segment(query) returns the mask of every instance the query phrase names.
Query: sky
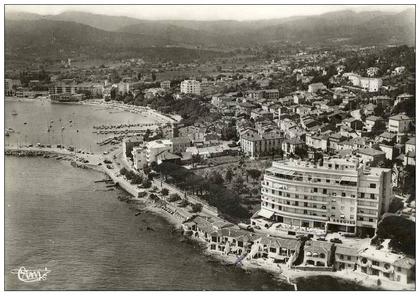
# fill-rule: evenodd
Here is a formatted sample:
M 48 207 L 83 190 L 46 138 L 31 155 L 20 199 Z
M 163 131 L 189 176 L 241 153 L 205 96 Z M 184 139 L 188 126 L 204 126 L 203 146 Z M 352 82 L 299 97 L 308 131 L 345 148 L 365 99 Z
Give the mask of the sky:
M 83 5 L 6 5 L 6 13 L 9 11 L 20 11 L 41 14 L 58 14 L 65 11 L 79 11 L 110 15 L 126 16 L 141 19 L 160 20 L 177 19 L 200 20 L 255 20 L 281 18 L 293 16 L 316 15 L 339 10 L 350 9 L 357 11 L 376 10 L 398 12 L 408 8 L 408 6 L 400 5 L 170 5 Z

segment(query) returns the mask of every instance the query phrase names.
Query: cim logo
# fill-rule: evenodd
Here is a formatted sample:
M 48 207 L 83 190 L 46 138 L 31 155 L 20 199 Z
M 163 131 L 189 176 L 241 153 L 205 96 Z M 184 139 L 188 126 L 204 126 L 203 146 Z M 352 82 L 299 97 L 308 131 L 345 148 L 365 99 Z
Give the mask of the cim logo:
M 42 269 L 27 269 L 23 266 L 18 269 L 15 269 L 10 272 L 13 274 L 17 274 L 18 278 L 20 281 L 29 283 L 30 282 L 34 282 L 45 281 L 47 278 L 47 274 L 51 272 L 51 271 L 46 268 Z

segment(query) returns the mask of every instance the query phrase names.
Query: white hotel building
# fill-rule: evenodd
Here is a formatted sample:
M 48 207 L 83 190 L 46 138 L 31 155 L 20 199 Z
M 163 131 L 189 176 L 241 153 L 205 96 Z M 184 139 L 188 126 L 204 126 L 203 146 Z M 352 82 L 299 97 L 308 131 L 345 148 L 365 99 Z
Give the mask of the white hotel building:
M 187 94 L 191 94 L 200 95 L 201 93 L 201 91 L 200 82 L 195 80 L 183 80 L 180 85 L 180 89 L 181 93 Z
M 361 232 L 371 235 L 375 233 L 380 216 L 387 211 L 392 194 L 391 175 L 391 169 L 375 168 L 367 167 L 359 163 L 357 158 L 347 159 L 330 158 L 321 164 L 313 164 L 306 161 L 288 160 L 274 162 L 270 168 L 266 169 L 262 185 L 262 199 L 261 210 L 251 218 L 252 225 L 260 225 L 259 220 L 281 224 L 274 224 L 278 230 L 282 230 L 294 235 L 303 233 L 316 235 L 328 232 L 346 232 L 350 234 Z

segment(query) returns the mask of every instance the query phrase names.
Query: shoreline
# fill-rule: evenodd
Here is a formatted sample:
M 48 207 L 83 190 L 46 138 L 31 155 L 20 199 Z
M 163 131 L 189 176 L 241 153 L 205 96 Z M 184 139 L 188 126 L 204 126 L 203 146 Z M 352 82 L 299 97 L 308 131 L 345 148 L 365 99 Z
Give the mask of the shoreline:
M 239 267 L 246 271 L 261 270 L 271 274 L 276 278 L 293 286 L 296 291 L 300 288 L 296 285 L 296 280 L 304 278 L 306 281 L 312 277 L 323 276 L 328 276 L 348 281 L 360 286 L 371 289 L 386 290 L 412 290 L 410 289 L 404 289 L 390 281 L 381 280 L 381 285 L 377 286 L 377 279 L 369 278 L 369 276 L 354 272 L 338 271 L 323 271 L 315 275 L 312 271 L 306 271 L 288 268 L 285 264 L 270 264 L 261 259 L 254 259 L 252 260 L 244 259 Z M 131 203 L 145 205 L 141 209 L 135 208 L 139 211 L 146 211 L 156 215 L 164 219 L 177 230 L 182 228 L 182 221 L 171 214 L 160 208 L 150 200 L 138 197 L 124 185 L 118 184 L 118 188 L 129 194 L 134 198 Z M 200 245 L 202 249 L 202 254 L 216 260 L 220 263 L 233 266 L 238 258 L 233 255 L 227 255 L 209 251 L 204 242 L 192 237 L 188 237 L 184 235 L 185 238 L 194 242 Z M 106 169 L 103 165 L 99 166 L 90 164 L 77 164 L 75 165 L 69 164 L 74 167 L 80 167 L 90 169 L 102 173 L 115 183 L 120 183 L 112 175 L 112 170 Z M 5 149 L 5 155 L 8 155 L 6 150 L 13 150 L 25 152 L 37 151 L 54 155 L 55 154 L 71 157 L 74 153 L 60 153 L 47 149 Z M 47 158 L 40 155 L 38 155 L 39 158 Z M 72 158 L 71 161 L 77 161 Z
M 49 98 L 21 98 L 10 96 L 6 96 L 4 102 L 34 102 L 39 100 L 48 102 L 51 104 L 82 105 L 93 106 L 97 106 L 109 110 L 113 109 L 131 113 L 140 115 L 141 114 L 146 114 L 150 117 L 155 119 L 158 123 L 166 123 L 175 124 L 179 122 L 173 115 L 165 115 L 156 110 L 146 106 L 139 106 L 131 105 L 114 101 L 105 102 L 107 101 L 98 98 L 85 100 L 74 102 L 52 103 Z

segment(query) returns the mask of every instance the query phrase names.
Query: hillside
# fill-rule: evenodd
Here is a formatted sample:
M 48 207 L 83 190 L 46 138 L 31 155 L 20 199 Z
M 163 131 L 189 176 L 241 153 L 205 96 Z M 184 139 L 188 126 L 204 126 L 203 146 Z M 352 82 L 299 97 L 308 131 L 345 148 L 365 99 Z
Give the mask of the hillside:
M 201 57 L 208 58 L 225 54 L 212 51 L 166 47 L 167 43 L 174 44 L 171 40 L 164 41 L 160 38 L 156 38 L 150 35 L 125 33 L 106 31 L 89 26 L 72 22 L 45 20 L 7 20 L 5 28 L 5 50 L 6 58 L 18 60 L 29 60 L 36 58 L 62 59 L 71 56 L 81 56 L 103 58 L 111 57 L 116 58 L 122 58 L 140 54 L 149 57 L 179 60 L 197 59 Z
M 184 52 L 195 57 L 221 55 L 216 51 L 197 50 L 196 48 L 226 50 L 239 47 L 247 48 L 270 43 L 299 42 L 310 44 L 320 44 L 343 43 L 357 45 L 390 44 L 406 44 L 413 45 L 415 40 L 414 8 L 398 13 L 388 13 L 377 11 L 361 12 L 357 13 L 350 10 L 328 13 L 317 16 L 295 17 L 280 19 L 252 21 L 235 21 L 231 20 L 211 21 L 191 21 L 187 20 L 153 21 L 117 16 L 111 16 L 77 12 L 67 12 L 57 15 L 44 16 L 26 13 L 7 13 L 5 25 L 5 41 L 6 57 L 20 59 L 34 57 L 63 57 L 72 54 L 103 57 L 109 55 L 120 56 L 136 54 L 144 48 L 178 46 L 177 53 L 182 53 L 182 48 L 190 48 Z M 168 50 L 162 50 L 155 53 L 165 52 L 167 58 Z

